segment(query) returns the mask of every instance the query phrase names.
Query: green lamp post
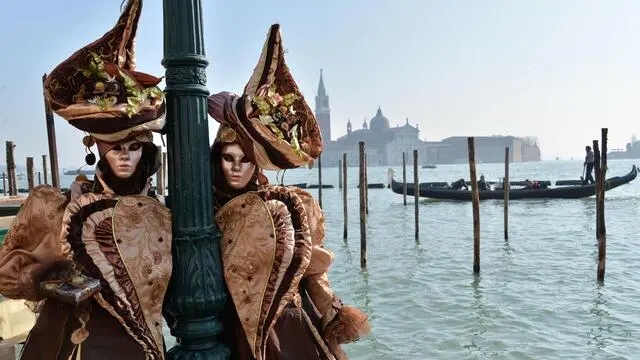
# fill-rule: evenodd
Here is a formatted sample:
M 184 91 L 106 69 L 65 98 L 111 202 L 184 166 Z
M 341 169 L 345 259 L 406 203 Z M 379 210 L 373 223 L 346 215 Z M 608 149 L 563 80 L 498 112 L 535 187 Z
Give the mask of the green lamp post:
M 173 274 L 165 301 L 165 313 L 172 333 L 178 340 L 178 344 L 169 351 L 169 360 L 193 359 L 204 360 L 229 359 L 229 349 L 218 340 L 223 328 L 218 316 L 227 300 L 221 268 L 219 245 L 220 235 L 213 221 L 208 129 L 206 73 L 205 69 L 208 64 L 205 56 L 202 21 L 202 8 L 200 0 L 164 0 L 164 55 L 163 64 L 166 69 L 169 202 L 173 217 Z

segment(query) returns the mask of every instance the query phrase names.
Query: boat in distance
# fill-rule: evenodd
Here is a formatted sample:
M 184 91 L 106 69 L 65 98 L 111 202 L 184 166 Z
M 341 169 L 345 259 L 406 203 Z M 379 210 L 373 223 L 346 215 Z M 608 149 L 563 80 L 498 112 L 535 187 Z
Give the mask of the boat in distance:
M 66 175 L 78 175 L 82 174 L 87 176 L 91 176 L 95 175 L 95 170 L 93 169 L 70 169 L 72 170 L 63 169 L 63 174 Z
M 596 184 L 588 184 L 584 185 L 576 185 L 529 189 L 525 188 L 515 189 L 511 188 L 509 191 L 509 200 L 528 199 L 575 199 L 589 197 L 595 195 L 596 189 Z M 419 191 L 419 196 L 429 198 L 451 200 L 472 201 L 472 190 L 458 190 L 445 187 L 432 187 L 421 184 Z M 606 180 L 605 185 L 607 191 L 628 183 L 634 180 L 637 175 L 637 169 L 635 164 L 627 175 L 612 177 Z M 501 188 L 497 190 L 478 190 L 480 200 L 493 199 L 504 199 L 504 192 Z M 403 194 L 403 183 L 392 180 L 392 191 L 399 194 Z M 414 183 L 407 183 L 407 195 L 414 195 Z

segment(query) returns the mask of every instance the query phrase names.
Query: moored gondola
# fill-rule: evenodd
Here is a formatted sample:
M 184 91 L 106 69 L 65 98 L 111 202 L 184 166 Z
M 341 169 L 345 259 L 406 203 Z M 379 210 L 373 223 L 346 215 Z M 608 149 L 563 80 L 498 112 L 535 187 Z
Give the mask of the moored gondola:
M 320 186 L 317 184 L 311 184 L 307 186 L 307 189 L 318 189 Z M 334 188 L 334 185 L 327 184 L 323 184 L 322 187 L 322 189 L 330 189 Z
M 573 199 L 589 197 L 595 195 L 596 188 L 594 184 L 583 185 L 563 186 L 532 189 L 509 189 L 509 200 L 528 199 L 555 198 Z M 418 196 L 437 199 L 471 201 L 471 191 L 450 189 L 450 188 L 420 186 L 420 192 Z M 637 174 L 637 169 L 634 165 L 629 173 L 623 176 L 618 176 L 607 179 L 606 186 L 607 191 L 630 182 L 636 178 Z M 501 190 L 487 190 L 479 191 L 479 196 L 480 200 L 491 199 L 504 199 L 504 192 Z M 403 194 L 403 184 L 392 179 L 392 190 L 396 193 Z M 413 196 L 414 192 L 414 188 L 413 183 L 407 183 L 407 195 Z

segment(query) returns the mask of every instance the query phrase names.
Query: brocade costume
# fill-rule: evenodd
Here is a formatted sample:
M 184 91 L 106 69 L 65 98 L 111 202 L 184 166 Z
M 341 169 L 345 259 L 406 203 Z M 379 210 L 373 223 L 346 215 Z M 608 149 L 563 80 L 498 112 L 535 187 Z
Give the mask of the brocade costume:
M 224 276 L 232 299 L 223 313 L 227 340 L 232 350 L 232 358 L 240 360 L 347 359 L 340 345 L 357 340 L 369 332 L 367 316 L 356 308 L 345 306 L 330 288 L 327 273 L 334 255 L 324 247 L 325 228 L 323 212 L 311 195 L 298 188 L 268 185 L 259 169 L 278 170 L 308 165 L 322 152 L 322 140 L 316 119 L 293 79 L 285 63 L 279 24 L 271 27 L 258 64 L 241 97 L 225 92 L 209 97 L 209 114 L 221 124 L 212 149 L 212 162 L 215 196 L 215 220 L 222 233 L 221 247 Z M 234 190 L 228 186 L 221 169 L 221 151 L 227 144 L 239 144 L 248 159 L 256 165 L 256 175 L 244 189 Z

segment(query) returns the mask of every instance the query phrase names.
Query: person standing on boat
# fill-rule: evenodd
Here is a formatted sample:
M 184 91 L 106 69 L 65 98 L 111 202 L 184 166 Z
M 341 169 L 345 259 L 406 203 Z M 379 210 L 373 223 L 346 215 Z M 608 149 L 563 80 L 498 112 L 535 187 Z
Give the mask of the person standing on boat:
M 595 183 L 595 181 L 592 174 L 594 166 L 594 153 L 590 146 L 585 146 L 586 154 L 584 165 L 586 168 L 585 177 L 583 183 L 584 184 L 590 183 Z
M 489 184 L 486 181 L 484 175 L 481 175 L 480 180 L 479 179 L 477 183 L 478 185 L 478 189 L 482 191 L 490 190 Z

